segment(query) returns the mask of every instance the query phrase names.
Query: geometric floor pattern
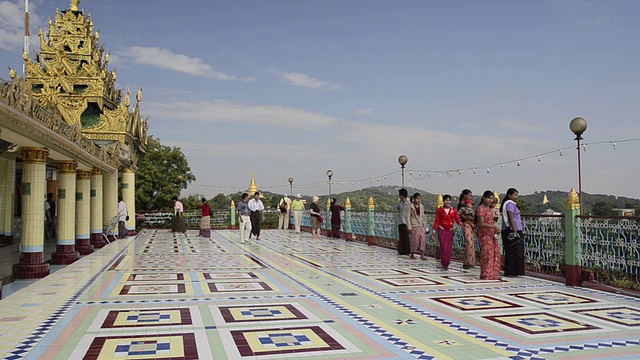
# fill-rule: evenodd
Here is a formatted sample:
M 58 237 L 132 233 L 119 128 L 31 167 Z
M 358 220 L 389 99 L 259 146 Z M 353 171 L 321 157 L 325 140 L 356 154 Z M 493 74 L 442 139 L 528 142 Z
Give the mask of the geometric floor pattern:
M 499 281 L 479 280 L 479 268 L 467 270 L 455 262 L 444 272 L 434 259 L 414 260 L 396 254 L 394 250 L 325 238 L 316 241 L 308 234 L 297 235 L 291 231 L 264 230 L 260 240 L 240 245 L 238 231 L 212 231 L 212 238 L 197 237 L 197 232 L 176 235 L 164 230 L 149 230 L 133 238 L 119 240 L 0 301 L 0 357 L 8 359 L 422 359 L 640 359 L 640 299 L 583 288 L 569 288 L 557 283 L 531 277 L 505 278 Z

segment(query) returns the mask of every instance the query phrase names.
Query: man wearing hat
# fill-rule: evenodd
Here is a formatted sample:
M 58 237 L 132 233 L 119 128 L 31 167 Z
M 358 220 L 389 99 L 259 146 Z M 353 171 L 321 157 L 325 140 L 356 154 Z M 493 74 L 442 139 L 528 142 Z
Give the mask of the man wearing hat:
M 305 208 L 304 203 L 302 200 L 302 198 L 301 194 L 297 194 L 296 199 L 292 202 L 291 207 L 293 209 L 295 228 L 296 233 L 300 234 L 301 230 L 302 214 Z
M 278 205 L 279 215 L 278 229 L 284 230 L 288 228 L 288 224 L 290 215 L 291 199 L 285 194 L 283 198 L 280 201 Z

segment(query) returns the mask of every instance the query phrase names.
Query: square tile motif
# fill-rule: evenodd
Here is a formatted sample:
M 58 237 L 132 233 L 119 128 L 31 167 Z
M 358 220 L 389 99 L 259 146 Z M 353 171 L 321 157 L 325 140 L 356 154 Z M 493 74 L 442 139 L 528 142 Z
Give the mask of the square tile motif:
M 508 327 L 531 335 L 551 333 L 561 333 L 573 331 L 579 331 L 599 329 L 598 327 L 582 323 L 552 314 L 540 312 L 541 313 L 530 313 L 505 315 L 483 316 L 487 319 L 498 323 Z
M 439 275 L 441 274 L 458 273 L 462 271 L 452 268 L 450 268 L 446 271 L 440 268 L 434 267 L 432 268 L 411 268 L 410 270 L 420 273 L 427 274 L 437 274 Z M 435 265 L 438 266 L 440 265 Z
M 318 326 L 312 326 L 308 327 L 299 327 L 274 329 L 242 330 L 231 331 L 232 336 L 239 351 L 241 356 L 256 356 L 274 354 L 284 354 L 289 353 L 340 350 L 346 349 L 339 342 L 335 340 L 321 328 Z
M 192 325 L 192 320 L 190 311 L 186 308 L 175 308 L 171 309 L 159 309 L 137 310 L 110 310 L 100 328 L 121 328 L 138 327 L 159 326 L 182 325 Z
M 464 284 L 481 284 L 500 283 L 505 282 L 507 281 L 502 279 L 498 280 L 486 280 L 480 279 L 476 276 L 442 276 L 442 278 L 448 279 L 452 281 Z
M 124 285 L 120 291 L 118 295 L 155 295 L 178 294 L 186 294 L 186 288 L 185 284 L 141 284 L 139 285 Z
M 126 281 L 169 281 L 184 280 L 185 278 L 183 273 L 159 273 L 139 274 L 141 273 L 136 274 L 130 274 Z
M 358 274 L 366 276 L 383 276 L 404 275 L 408 275 L 409 273 L 404 271 L 393 269 L 369 269 L 365 270 L 350 270 Z
M 258 277 L 257 275 L 251 272 L 243 272 L 239 273 L 203 273 L 201 277 L 205 280 L 209 280 L 230 279 L 257 279 Z
M 612 308 L 589 309 L 583 310 L 572 310 L 573 312 L 589 316 L 621 325 L 633 327 L 640 326 L 640 310 L 627 307 L 614 307 Z
M 145 336 L 147 335 L 133 336 L 103 337 L 95 337 L 83 359 L 88 360 L 115 359 L 146 359 L 169 360 L 194 360 L 199 358 L 194 334 L 186 334 Z
M 232 323 L 262 321 L 298 320 L 309 319 L 303 313 L 294 306 L 290 304 L 277 304 L 275 305 L 236 306 L 222 306 L 218 308 L 223 318 L 226 323 Z
M 221 292 L 232 292 L 255 291 L 274 291 L 267 283 L 263 282 L 230 282 L 228 283 L 207 283 L 207 286 L 210 292 L 214 293 Z
M 513 293 L 508 295 L 548 306 L 565 305 L 582 304 L 593 303 L 598 301 L 591 299 L 558 291 L 550 291 L 546 292 L 540 292 L 518 293 Z
M 441 282 L 434 281 L 424 277 L 420 277 L 410 276 L 412 277 L 388 278 L 377 278 L 377 280 L 386 284 L 397 287 L 408 286 L 423 286 L 442 285 Z
M 522 306 L 506 301 L 497 299 L 490 296 L 482 295 L 470 295 L 466 296 L 437 297 L 429 299 L 438 302 L 444 305 L 452 307 L 458 310 L 465 311 L 487 310 L 492 309 L 501 309 L 518 308 Z

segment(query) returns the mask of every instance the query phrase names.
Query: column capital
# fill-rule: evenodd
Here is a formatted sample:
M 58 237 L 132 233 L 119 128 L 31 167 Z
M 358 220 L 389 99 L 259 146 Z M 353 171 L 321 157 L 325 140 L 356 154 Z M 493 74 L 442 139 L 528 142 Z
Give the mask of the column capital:
M 60 161 L 58 162 L 57 163 L 58 167 L 58 171 L 61 173 L 75 173 L 78 166 L 78 163 L 74 161 Z
M 26 148 L 22 148 L 22 156 L 23 160 L 27 163 L 42 163 L 42 164 L 46 163 L 49 154 L 49 150 L 45 148 L 24 147 Z
M 90 171 L 78 170 L 76 171 L 77 177 L 77 179 L 89 179 L 91 174 L 91 172 Z
M 99 169 L 95 168 L 91 171 L 91 175 L 102 175 L 102 171 Z
M 128 168 L 122 168 L 122 173 L 134 173 L 134 171 Z

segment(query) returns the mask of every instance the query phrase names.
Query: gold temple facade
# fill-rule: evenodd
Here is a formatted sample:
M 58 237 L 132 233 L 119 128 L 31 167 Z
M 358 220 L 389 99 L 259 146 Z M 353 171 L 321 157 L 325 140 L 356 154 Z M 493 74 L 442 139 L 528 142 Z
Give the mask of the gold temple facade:
M 93 20 L 79 8 L 79 0 L 71 0 L 69 9 L 55 12 L 46 30 L 38 29 L 40 50 L 30 55 L 24 51 L 25 73 L 21 78 L 12 68 L 9 72 L 9 80 L 0 79 L 0 245 L 20 243 L 18 263 L 13 265 L 13 279 L 33 279 L 49 275 L 49 264 L 68 264 L 115 239 L 115 235 L 126 236 L 135 229 L 135 175 L 139 155 L 146 153 L 149 119 L 141 115 L 142 89 L 138 90 L 132 105 L 130 90 L 116 89 L 116 71 L 109 69 L 109 54 L 100 42 L 100 33 L 94 30 Z M 111 226 L 118 221 L 118 203 L 120 198 L 125 202 L 128 215 L 122 233 Z M 52 194 L 56 209 L 55 218 L 52 222 L 43 207 L 47 194 Z M 56 250 L 49 259 L 44 257 L 45 237 L 55 242 Z

